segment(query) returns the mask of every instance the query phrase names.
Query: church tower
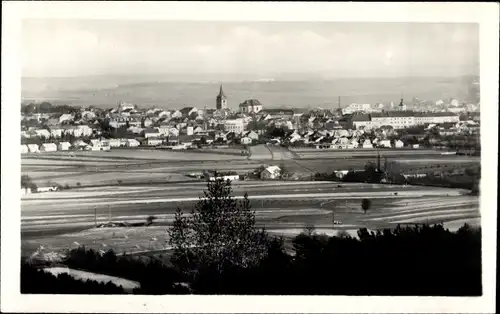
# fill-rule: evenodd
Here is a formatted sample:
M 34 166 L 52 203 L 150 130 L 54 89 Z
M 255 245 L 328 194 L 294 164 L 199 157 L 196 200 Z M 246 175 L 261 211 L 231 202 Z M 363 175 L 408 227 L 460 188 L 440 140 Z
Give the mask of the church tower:
M 222 87 L 222 83 L 220 86 L 220 91 L 216 99 L 216 108 L 217 110 L 222 109 L 227 109 L 227 98 L 224 93 Z
M 399 106 L 399 111 L 405 111 L 407 110 L 406 105 L 405 103 L 404 105 L 403 99 L 403 95 L 401 95 L 401 100 Z

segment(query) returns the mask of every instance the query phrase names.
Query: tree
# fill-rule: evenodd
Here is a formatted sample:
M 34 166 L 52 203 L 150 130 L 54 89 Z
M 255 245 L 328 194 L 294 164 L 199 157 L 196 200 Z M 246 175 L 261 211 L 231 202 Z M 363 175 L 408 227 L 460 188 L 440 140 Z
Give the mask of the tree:
M 365 212 L 371 208 L 371 201 L 368 199 L 363 199 L 361 205 L 362 208 L 365 214 L 367 213 Z
M 181 209 L 177 210 L 172 227 L 168 230 L 169 242 L 174 248 L 173 263 L 186 273 L 196 276 L 197 272 L 203 269 L 209 269 L 219 274 L 227 267 L 239 267 L 246 268 L 256 265 L 265 255 L 267 248 L 267 235 L 264 230 L 258 231 L 255 226 L 255 212 L 251 209 L 250 202 L 247 195 L 240 201 L 233 200 L 231 182 L 219 179 L 207 183 L 207 189 L 192 210 L 190 215 L 186 216 Z

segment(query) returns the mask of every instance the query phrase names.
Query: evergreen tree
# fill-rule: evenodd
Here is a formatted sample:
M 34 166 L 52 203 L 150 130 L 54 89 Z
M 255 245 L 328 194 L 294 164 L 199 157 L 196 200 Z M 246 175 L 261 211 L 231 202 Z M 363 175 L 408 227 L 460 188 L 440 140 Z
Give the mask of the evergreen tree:
M 246 268 L 256 265 L 264 257 L 267 250 L 267 236 L 264 230 L 258 231 L 255 225 L 255 212 L 251 209 L 250 202 L 246 193 L 242 201 L 236 201 L 232 196 L 231 181 L 217 180 L 208 183 L 207 190 L 197 203 L 189 216 L 184 215 L 181 209 L 177 210 L 172 228 L 168 230 L 170 243 L 174 248 L 173 262 L 184 271 L 196 275 L 197 270 L 206 269 L 220 273 L 229 267 L 239 267 Z

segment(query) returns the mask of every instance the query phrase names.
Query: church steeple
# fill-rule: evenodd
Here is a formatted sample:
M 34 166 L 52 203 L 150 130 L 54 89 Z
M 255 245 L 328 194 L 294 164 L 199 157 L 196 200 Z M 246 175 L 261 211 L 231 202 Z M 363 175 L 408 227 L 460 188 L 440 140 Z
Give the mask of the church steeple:
M 403 95 L 401 92 L 401 100 L 399 106 L 399 110 L 402 111 L 406 111 L 406 105 L 404 104 Z
M 222 84 L 220 86 L 220 90 L 218 95 L 216 98 L 216 109 L 226 109 L 227 107 L 227 98 L 224 93 L 223 91 Z
M 220 91 L 218 96 L 221 97 L 226 97 L 223 91 L 222 84 L 220 86 Z

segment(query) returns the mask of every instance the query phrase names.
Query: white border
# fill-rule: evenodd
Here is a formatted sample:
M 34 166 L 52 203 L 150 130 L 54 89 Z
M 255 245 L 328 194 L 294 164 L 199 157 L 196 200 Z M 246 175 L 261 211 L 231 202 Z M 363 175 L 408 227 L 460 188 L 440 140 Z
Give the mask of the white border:
M 403 312 L 407 313 L 442 312 L 494 312 L 495 306 L 496 209 L 498 109 L 498 68 L 499 8 L 497 3 L 262 3 L 197 2 L 193 3 L 177 2 L 80 2 L 72 3 L 68 2 L 2 2 L 2 119 L 1 130 L 2 158 L 1 181 L 2 185 L 1 290 L 1 310 L 11 312 L 145 312 L 233 312 L 285 312 L 296 313 L 311 312 L 376 313 Z M 480 23 L 480 57 L 482 120 L 482 162 L 481 205 L 483 236 L 483 273 L 484 295 L 479 298 L 393 297 L 311 297 L 173 296 L 25 296 L 19 295 L 20 219 L 20 198 L 18 184 L 20 169 L 18 142 L 20 91 L 19 35 L 21 18 L 83 18 L 138 19 L 265 21 L 367 21 L 390 22 L 469 22 Z

